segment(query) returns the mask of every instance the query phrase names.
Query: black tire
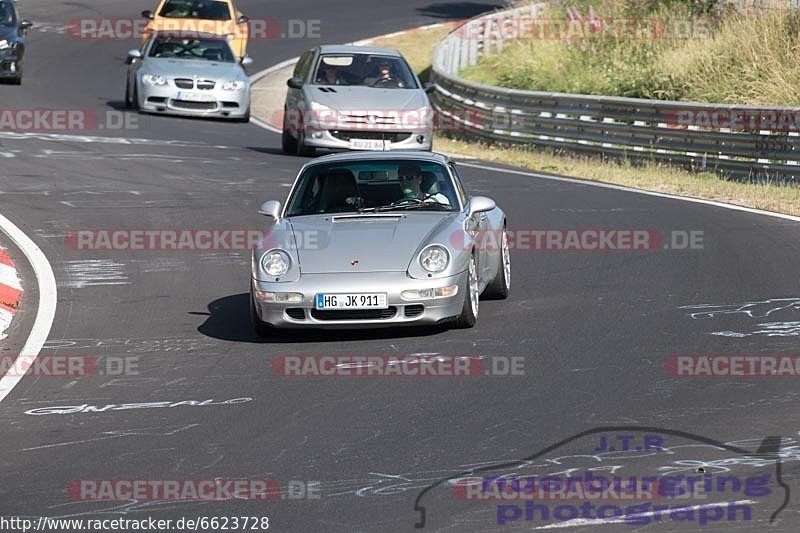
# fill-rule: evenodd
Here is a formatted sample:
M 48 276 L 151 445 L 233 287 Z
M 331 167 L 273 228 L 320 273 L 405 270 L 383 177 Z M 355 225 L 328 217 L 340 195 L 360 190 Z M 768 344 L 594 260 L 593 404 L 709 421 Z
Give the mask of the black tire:
M 474 253 L 470 259 L 469 272 L 464 297 L 464 304 L 461 313 L 455 322 L 454 327 L 457 329 L 466 329 L 471 328 L 476 324 L 479 306 L 480 295 L 475 293 L 476 287 L 473 285 L 477 283 L 477 266 Z
M 292 137 L 288 130 L 284 128 L 282 132 L 282 151 L 287 154 L 297 154 L 297 144 L 296 139 Z
M 130 84 L 126 82 L 125 107 L 132 110 L 139 110 L 138 99 L 138 90 L 134 81 L 134 86 L 133 93 L 131 96 L 130 88 Z
M 305 135 L 301 129 L 298 133 L 296 148 L 296 153 L 298 156 L 309 157 L 314 157 L 316 153 L 316 149 L 313 147 L 306 146 L 305 141 Z
M 500 264 L 496 275 L 492 282 L 485 288 L 484 295 L 486 299 L 502 300 L 508 297 L 510 290 L 510 251 L 508 245 L 508 241 L 505 227 L 504 226 L 501 237 Z M 506 272 L 505 261 L 508 261 L 508 275 Z
M 241 117 L 234 119 L 235 122 L 240 123 L 249 123 L 251 115 L 251 114 L 249 106 L 245 114 Z
M 250 319 L 252 328 L 257 337 L 264 338 L 271 337 L 274 333 L 274 328 L 268 324 L 261 321 L 258 316 L 255 306 L 254 297 L 251 290 L 250 305 Z
M 130 79 L 128 75 L 126 78 L 125 95 L 124 104 L 126 109 L 132 109 L 133 105 L 131 98 L 130 89 Z
M 17 74 L 15 78 L 12 78 L 11 83 L 13 85 L 22 85 L 23 73 L 23 68 L 21 63 L 17 63 Z

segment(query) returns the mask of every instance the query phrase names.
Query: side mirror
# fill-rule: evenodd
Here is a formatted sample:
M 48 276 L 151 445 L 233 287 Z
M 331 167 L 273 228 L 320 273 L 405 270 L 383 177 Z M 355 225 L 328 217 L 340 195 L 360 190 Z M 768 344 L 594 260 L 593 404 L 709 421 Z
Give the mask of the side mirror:
M 436 86 L 432 83 L 426 83 L 423 85 L 423 89 L 425 93 L 430 94 L 434 92 L 435 92 Z
M 245 15 L 242 15 L 238 17 L 236 21 L 237 24 L 244 24 L 249 22 L 250 21 L 249 17 Z
M 20 21 L 19 25 L 19 29 L 22 30 L 27 30 L 33 27 L 33 23 L 26 19 L 24 19 Z
M 273 218 L 277 222 L 280 218 L 281 207 L 281 203 L 275 200 L 271 200 L 262 204 L 258 212 L 261 215 Z
M 246 67 L 253 64 L 254 61 L 253 58 L 248 55 L 246 55 L 242 57 L 241 62 L 242 67 Z
M 303 85 L 302 81 L 299 78 L 293 77 L 288 80 L 287 81 L 287 86 L 290 88 L 297 89 L 301 89 Z
M 154 19 L 154 15 L 152 11 L 148 10 L 145 10 L 141 12 L 141 14 L 143 17 L 151 20 Z
M 492 210 L 496 208 L 496 204 L 495 201 L 487 197 L 481 196 L 475 196 L 470 199 L 468 206 L 468 216 L 473 216 L 474 214 L 487 212 Z
M 137 60 L 142 58 L 142 53 L 141 51 L 137 49 L 133 49 L 128 52 L 127 57 L 125 62 L 128 66 L 132 64 Z

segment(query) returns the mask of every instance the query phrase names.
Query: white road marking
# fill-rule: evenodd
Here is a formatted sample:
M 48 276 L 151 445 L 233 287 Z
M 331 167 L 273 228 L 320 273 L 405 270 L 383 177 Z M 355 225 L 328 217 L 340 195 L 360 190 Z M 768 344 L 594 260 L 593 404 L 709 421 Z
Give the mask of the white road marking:
M 35 319 L 28 338 L 20 351 L 20 355 L 30 356 L 35 362 L 48 336 L 54 320 L 57 304 L 57 287 L 52 268 L 42 250 L 23 232 L 6 217 L 0 214 L 0 228 L 8 237 L 23 253 L 32 267 L 38 284 L 39 299 Z M 0 380 L 0 403 L 8 396 L 24 375 L 10 369 Z
M 92 286 L 123 285 L 131 284 L 125 272 L 125 265 L 108 259 L 87 259 L 89 260 L 70 261 L 65 263 L 65 268 L 69 277 L 66 286 L 72 288 L 83 288 Z
M 623 518 L 613 519 L 576 519 L 548 525 L 531 528 L 535 530 L 553 529 L 562 528 L 584 526 L 597 526 L 601 525 L 625 523 L 625 519 L 645 518 L 657 515 L 665 511 L 649 511 L 651 512 L 637 513 L 627 515 Z M 757 504 L 758 502 L 751 500 L 741 500 L 730 502 L 723 502 L 716 504 L 705 504 L 685 507 L 681 507 L 681 510 L 691 510 L 693 511 L 730 505 L 748 505 Z

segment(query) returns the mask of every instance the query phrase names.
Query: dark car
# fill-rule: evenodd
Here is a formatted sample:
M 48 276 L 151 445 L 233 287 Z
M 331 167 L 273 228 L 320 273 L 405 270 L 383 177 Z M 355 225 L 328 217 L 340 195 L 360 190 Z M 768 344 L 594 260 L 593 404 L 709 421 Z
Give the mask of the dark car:
M 25 49 L 25 38 L 28 29 L 33 26 L 32 22 L 21 18 L 16 3 L 11 0 L 0 0 L 0 79 L 10 79 L 13 84 L 21 85 L 23 73 L 23 60 Z

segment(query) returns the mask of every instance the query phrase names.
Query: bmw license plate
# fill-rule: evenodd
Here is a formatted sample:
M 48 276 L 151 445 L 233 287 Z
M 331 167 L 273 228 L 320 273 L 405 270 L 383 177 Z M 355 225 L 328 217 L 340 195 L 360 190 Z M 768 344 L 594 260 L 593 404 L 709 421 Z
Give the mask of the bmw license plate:
M 388 150 L 390 146 L 390 141 L 370 139 L 351 139 L 349 143 L 350 150 L 366 150 L 379 151 Z
M 214 102 L 215 100 L 214 95 L 195 92 L 178 92 L 177 99 L 178 100 L 193 102 Z
M 316 309 L 321 310 L 350 309 L 388 309 L 387 293 L 348 293 L 326 294 L 316 294 Z

